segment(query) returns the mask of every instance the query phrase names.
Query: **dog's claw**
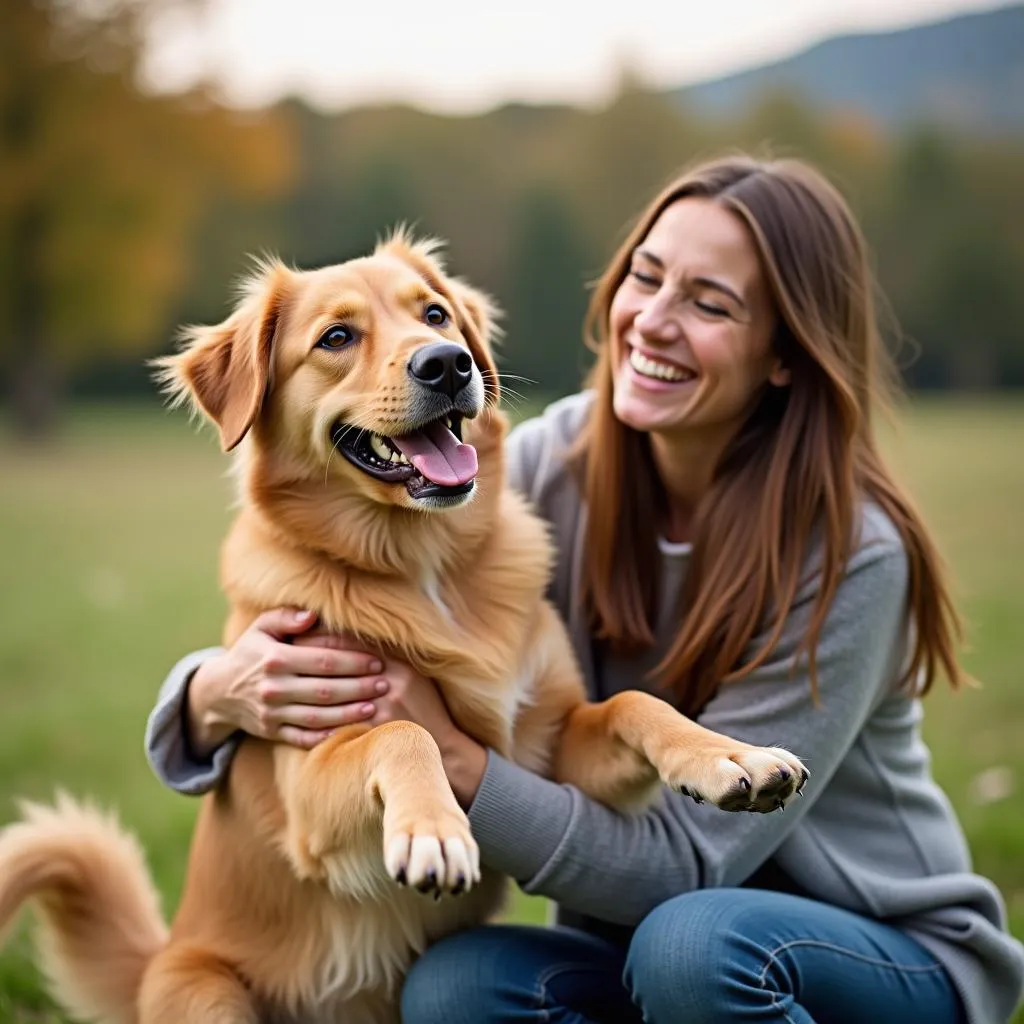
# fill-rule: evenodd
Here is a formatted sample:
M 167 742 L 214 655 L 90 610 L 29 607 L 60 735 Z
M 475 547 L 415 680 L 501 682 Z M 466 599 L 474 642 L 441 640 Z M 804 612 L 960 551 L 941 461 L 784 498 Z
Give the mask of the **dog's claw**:
M 431 869 L 424 878 L 416 885 L 416 889 L 422 893 L 428 893 L 432 891 L 438 890 L 437 877 L 435 870 Z
M 405 866 L 400 868 L 395 877 L 397 884 L 404 886 L 407 884 L 407 874 Z

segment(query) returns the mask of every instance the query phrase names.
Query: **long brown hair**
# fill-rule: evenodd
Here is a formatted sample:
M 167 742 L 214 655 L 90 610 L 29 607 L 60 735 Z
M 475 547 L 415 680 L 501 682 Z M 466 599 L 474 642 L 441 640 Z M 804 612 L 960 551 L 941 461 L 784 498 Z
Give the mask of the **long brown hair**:
M 855 542 L 857 508 L 863 498 L 875 501 L 893 521 L 905 546 L 909 567 L 909 609 L 914 626 L 913 649 L 900 685 L 922 678 L 925 692 L 940 671 L 956 686 L 964 680 L 955 653 L 961 631 L 936 548 L 915 507 L 887 470 L 874 437 L 874 421 L 897 395 L 895 374 L 877 328 L 872 278 L 862 235 L 842 195 L 814 169 L 796 160 L 761 162 L 745 157 L 730 157 L 699 166 L 672 182 L 645 210 L 596 285 L 586 320 L 587 339 L 598 355 L 590 380 L 598 395 L 576 452 L 576 465 L 590 510 L 582 590 L 594 637 L 620 650 L 637 650 L 652 643 L 658 595 L 658 549 L 650 515 L 665 513 L 667 503 L 646 436 L 617 421 L 612 406 L 613 368 L 608 337 L 610 304 L 629 270 L 632 253 L 668 205 L 689 196 L 711 199 L 740 216 L 753 237 L 778 315 L 773 345 L 792 375 L 788 388 L 769 387 L 720 458 L 709 490 L 695 509 L 692 559 L 682 597 L 685 613 L 672 646 L 654 673 L 690 714 L 701 709 L 720 684 L 745 677 L 772 655 L 805 574 L 814 539 L 821 537 L 820 585 L 807 633 L 797 654 L 806 653 L 816 697 L 816 644 Z M 742 660 L 749 644 L 764 631 L 768 635 L 752 658 Z

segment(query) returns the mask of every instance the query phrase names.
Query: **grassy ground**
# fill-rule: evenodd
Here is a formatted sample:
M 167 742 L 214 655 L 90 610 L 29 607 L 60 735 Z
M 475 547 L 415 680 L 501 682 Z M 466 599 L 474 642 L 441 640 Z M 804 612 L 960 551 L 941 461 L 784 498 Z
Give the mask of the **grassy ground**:
M 229 492 L 222 459 L 210 435 L 197 435 L 181 416 L 148 409 L 104 407 L 77 411 L 62 442 L 43 452 L 24 453 L 0 437 L 0 821 L 14 816 L 13 797 L 49 798 L 57 784 L 117 805 L 125 822 L 140 833 L 168 909 L 175 907 L 196 803 L 167 792 L 152 777 L 142 753 L 143 724 L 158 684 L 173 660 L 189 649 L 216 641 L 224 606 L 215 585 L 217 546 L 226 524 Z M 928 702 L 928 736 L 935 754 L 935 772 L 962 817 L 979 870 L 996 880 L 1007 898 L 1014 932 L 1024 938 L 1024 748 L 1019 744 L 1024 717 L 1024 636 L 1019 632 L 1024 609 L 1024 399 L 932 400 L 913 406 L 899 440 L 890 440 L 892 458 L 906 474 L 948 554 L 970 626 L 971 645 L 965 661 L 984 688 L 959 695 L 938 692 Z M 0 958 L 0 1022 L 60 1022 L 43 994 L 22 928 Z M 519 901 L 513 913 L 536 920 L 543 911 L 539 901 Z

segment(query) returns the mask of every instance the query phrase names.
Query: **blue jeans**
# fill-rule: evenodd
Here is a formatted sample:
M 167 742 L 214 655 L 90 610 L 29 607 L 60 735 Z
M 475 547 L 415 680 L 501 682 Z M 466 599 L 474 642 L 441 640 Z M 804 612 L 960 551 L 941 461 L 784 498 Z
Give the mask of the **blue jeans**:
M 658 907 L 639 925 L 627 949 L 577 930 L 493 925 L 450 936 L 427 951 L 411 969 L 402 996 L 402 1024 L 541 1024 L 727 1024 L 746 1021 L 819 1024 L 963 1024 L 963 1009 L 944 969 L 925 948 L 897 929 L 838 908 L 790 894 L 752 889 L 710 889 L 679 896 Z

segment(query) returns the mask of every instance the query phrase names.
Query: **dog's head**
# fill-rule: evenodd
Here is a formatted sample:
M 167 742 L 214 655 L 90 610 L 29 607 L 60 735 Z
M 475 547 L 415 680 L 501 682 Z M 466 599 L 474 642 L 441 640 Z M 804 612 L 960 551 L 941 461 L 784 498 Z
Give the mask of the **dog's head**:
M 236 309 L 222 325 L 188 329 L 182 353 L 156 361 L 161 379 L 175 399 L 188 399 L 218 426 L 224 450 L 231 450 L 252 432 L 262 453 L 272 452 L 296 471 L 323 479 L 339 473 L 365 496 L 380 503 L 430 511 L 459 506 L 472 496 L 478 471 L 476 449 L 462 441 L 462 425 L 498 399 L 498 378 L 489 347 L 493 309 L 485 295 L 446 275 L 430 243 L 415 243 L 401 232 L 377 247 L 373 255 L 322 269 L 298 272 L 276 262 L 264 264 L 246 283 Z

